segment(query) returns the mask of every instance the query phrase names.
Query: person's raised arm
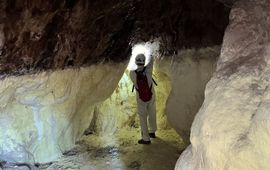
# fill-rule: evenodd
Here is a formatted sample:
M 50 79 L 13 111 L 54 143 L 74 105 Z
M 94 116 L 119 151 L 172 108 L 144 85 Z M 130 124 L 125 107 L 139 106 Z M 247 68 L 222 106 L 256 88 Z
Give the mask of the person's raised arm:
M 145 71 L 147 78 L 149 86 L 152 86 L 152 75 L 153 69 L 154 57 L 152 56 L 150 56 L 150 60 L 147 66 L 146 67 Z
M 154 57 L 152 56 L 150 56 L 150 60 L 147 66 L 146 67 L 145 71 L 146 73 L 147 74 L 151 76 L 152 76 L 153 67 L 154 61 Z

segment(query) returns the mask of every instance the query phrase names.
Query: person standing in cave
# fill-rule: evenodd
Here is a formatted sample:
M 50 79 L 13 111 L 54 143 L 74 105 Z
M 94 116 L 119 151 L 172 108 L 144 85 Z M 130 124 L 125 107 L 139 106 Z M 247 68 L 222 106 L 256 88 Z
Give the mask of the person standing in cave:
M 134 85 L 133 87 L 136 89 L 136 95 L 137 105 L 140 122 L 142 139 L 141 139 L 137 142 L 140 144 L 151 144 L 151 142 L 150 138 L 156 138 L 155 133 L 157 129 L 156 118 L 156 110 L 155 93 L 152 78 L 153 63 L 153 59 L 154 58 L 150 57 L 150 61 L 148 65 L 145 66 L 145 61 L 146 59 L 144 54 L 138 54 L 135 59 L 135 62 L 137 66 L 137 69 L 133 71 L 130 71 L 130 77 Z M 148 128 L 148 123 L 149 125 L 149 131 Z

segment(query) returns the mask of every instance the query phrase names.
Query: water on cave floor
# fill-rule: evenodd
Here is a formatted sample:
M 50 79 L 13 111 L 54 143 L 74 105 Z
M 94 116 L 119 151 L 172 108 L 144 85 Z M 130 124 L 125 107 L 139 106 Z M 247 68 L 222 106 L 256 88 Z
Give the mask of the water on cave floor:
M 78 170 L 76 169 L 89 170 L 173 170 L 176 162 L 179 157 L 181 152 L 184 148 L 184 145 L 178 134 L 173 129 L 165 130 L 161 130 L 156 133 L 157 138 L 150 140 L 152 141 L 151 145 L 143 145 L 137 144 L 137 141 L 140 137 L 140 132 L 138 128 L 131 128 L 129 129 L 123 129 L 118 133 L 114 135 L 103 136 L 103 137 L 92 134 L 93 135 L 83 136 L 81 140 L 77 142 L 77 146 L 68 152 L 65 152 L 61 158 L 47 167 L 41 168 L 48 170 L 63 169 Z

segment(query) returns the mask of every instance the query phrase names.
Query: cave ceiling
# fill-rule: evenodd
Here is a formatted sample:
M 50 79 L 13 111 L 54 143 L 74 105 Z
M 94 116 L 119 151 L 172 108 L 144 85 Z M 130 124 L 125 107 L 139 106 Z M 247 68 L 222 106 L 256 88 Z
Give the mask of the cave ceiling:
M 224 32 L 227 25 L 230 8 L 234 1 L 232 0 L 124 0 L 45 0 L 0 0 L 0 74 L 2 78 L 8 75 L 20 75 L 50 69 L 63 69 L 69 67 L 74 67 L 85 66 L 95 63 L 106 62 L 111 61 L 115 62 L 126 61 L 130 55 L 131 51 L 131 46 L 136 43 L 159 37 L 162 42 L 162 51 L 164 55 L 170 55 L 183 48 L 195 48 L 221 44 Z

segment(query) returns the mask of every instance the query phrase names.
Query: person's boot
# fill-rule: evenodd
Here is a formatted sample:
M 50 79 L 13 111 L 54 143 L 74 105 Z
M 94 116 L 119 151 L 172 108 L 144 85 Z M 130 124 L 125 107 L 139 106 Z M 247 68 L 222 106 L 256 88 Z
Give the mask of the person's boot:
M 156 137 L 155 133 L 149 133 L 149 137 L 152 138 L 156 138 Z
M 142 139 L 137 142 L 140 144 L 144 144 L 148 145 L 152 143 L 151 142 L 150 140 L 148 141 L 146 141 Z

